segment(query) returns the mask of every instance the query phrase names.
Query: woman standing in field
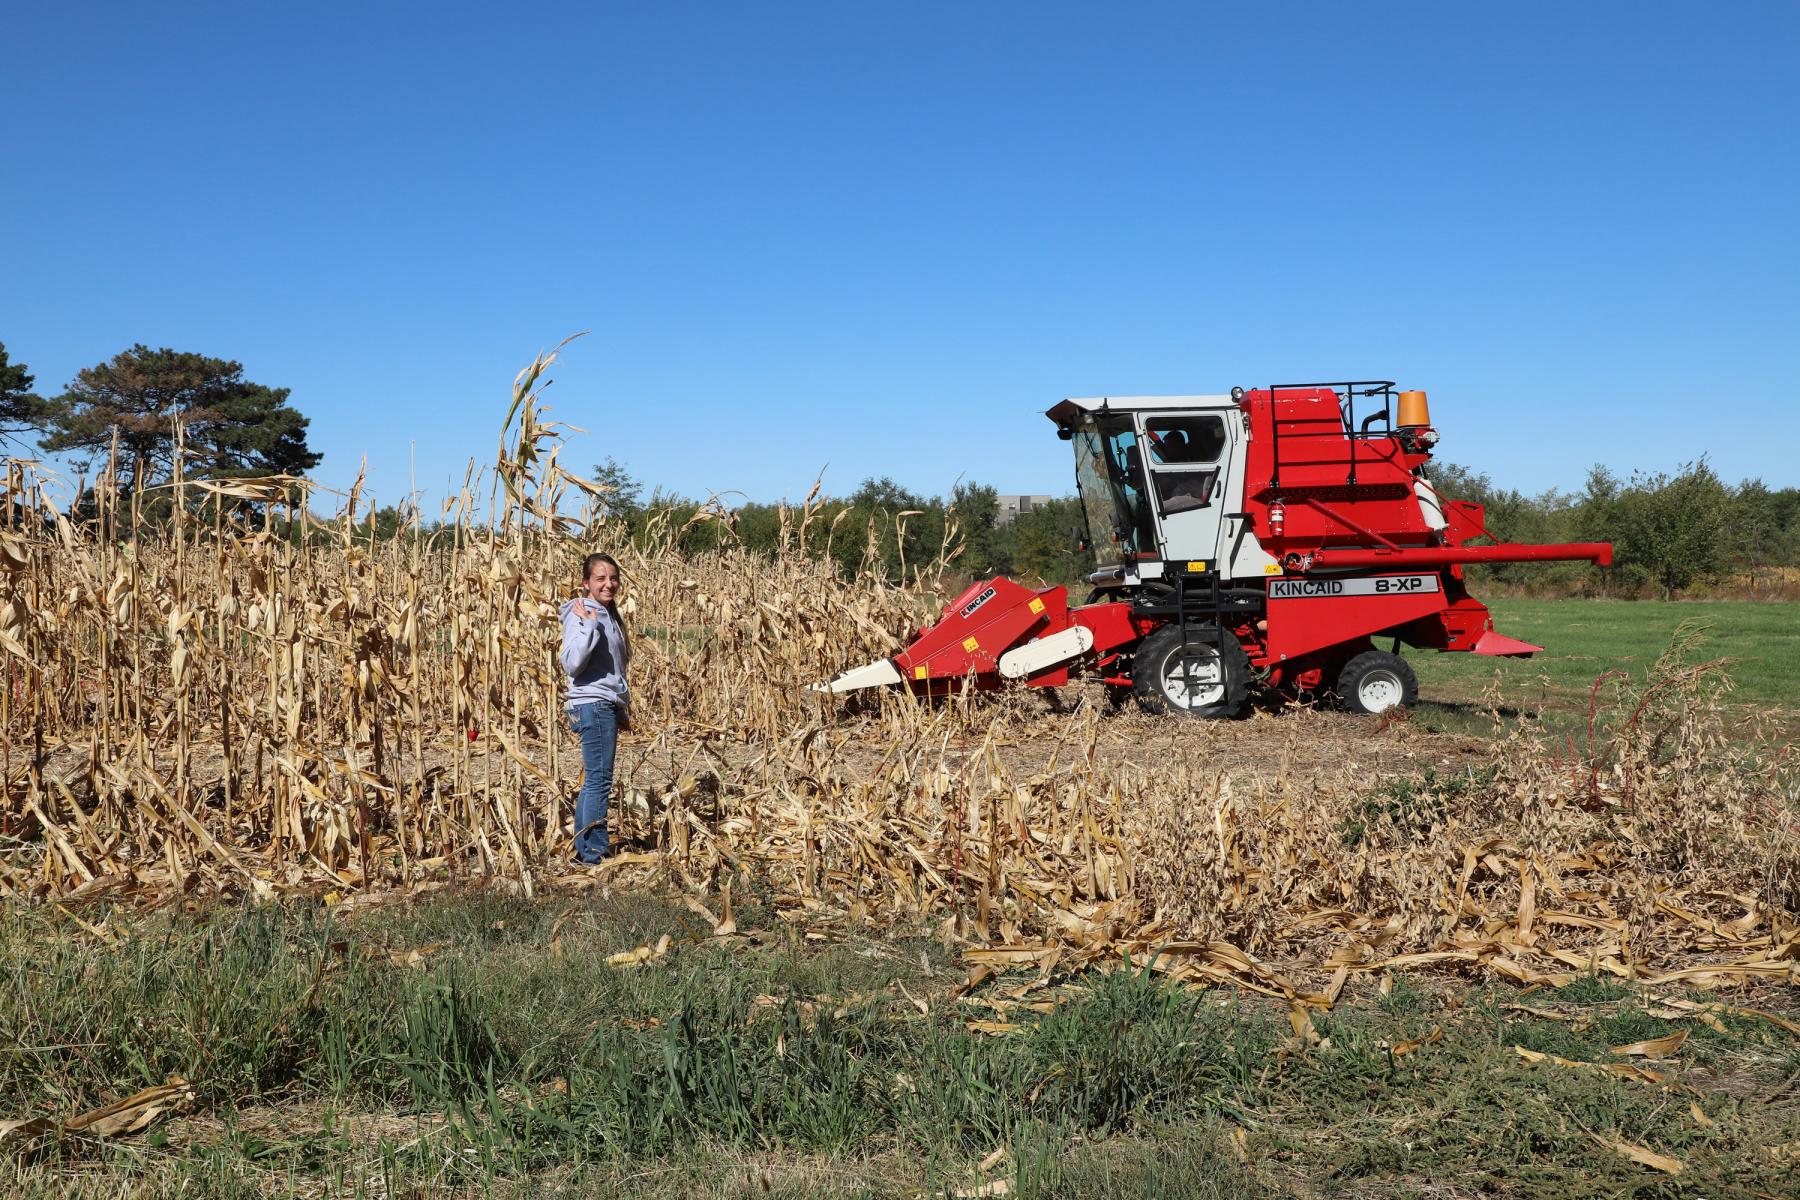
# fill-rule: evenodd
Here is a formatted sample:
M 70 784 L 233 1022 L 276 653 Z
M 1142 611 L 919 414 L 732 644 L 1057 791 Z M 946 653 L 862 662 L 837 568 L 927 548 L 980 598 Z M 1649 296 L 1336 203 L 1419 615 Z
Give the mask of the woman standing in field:
M 582 566 L 582 594 L 564 603 L 561 610 L 562 639 L 559 663 L 569 678 L 565 709 L 571 729 L 580 737 L 585 781 L 575 803 L 574 853 L 579 862 L 593 864 L 603 861 L 608 849 L 607 818 L 618 730 L 629 725 L 629 693 L 626 680 L 629 644 L 614 602 L 621 582 L 617 563 L 609 554 L 588 554 Z

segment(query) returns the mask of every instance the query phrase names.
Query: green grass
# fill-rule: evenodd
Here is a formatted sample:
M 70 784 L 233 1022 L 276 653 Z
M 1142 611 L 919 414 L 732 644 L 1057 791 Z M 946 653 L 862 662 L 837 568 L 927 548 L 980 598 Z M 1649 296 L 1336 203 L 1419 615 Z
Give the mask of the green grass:
M 1532 659 L 1498 659 L 1468 654 L 1407 653 L 1420 680 L 1421 716 L 1456 732 L 1483 728 L 1474 713 L 1482 692 L 1497 681 L 1503 706 L 1544 716 L 1557 728 L 1584 722 L 1595 680 L 1608 672 L 1625 670 L 1639 683 L 1684 621 L 1708 626 L 1704 656 L 1732 659 L 1729 673 L 1736 686 L 1730 701 L 1747 709 L 1776 710 L 1789 728 L 1800 722 L 1800 604 L 1786 603 L 1495 599 L 1490 604 L 1499 631 L 1546 648 Z
M 703 939 L 687 911 L 644 898 L 515 900 L 482 893 L 334 919 L 320 908 L 289 906 L 107 920 L 128 936 L 100 941 L 53 912 L 9 910 L 0 921 L 0 1114 L 82 1111 L 179 1072 L 196 1084 L 200 1111 L 130 1140 L 44 1144 L 28 1156 L 0 1155 L 0 1195 L 361 1196 L 365 1195 L 878 1196 L 933 1194 L 1004 1178 L 1017 1196 L 1790 1195 L 1792 1175 L 1765 1147 L 1800 1142 L 1797 1041 L 1769 1023 L 1731 1018 L 1726 1032 L 1656 1016 L 1637 993 L 1600 979 L 1527 998 L 1567 1020 L 1518 1011 L 1515 989 L 1468 989 L 1434 977 L 1397 978 L 1386 996 L 1366 989 L 1315 1020 L 1326 1044 L 1295 1048 L 1284 1008 L 1258 998 L 1182 989 L 1135 969 L 1073 980 L 1049 1013 L 1006 1010 L 1017 1031 L 992 1037 L 969 1027 L 996 1012 L 954 994 L 965 975 L 935 941 L 888 937 L 814 945 L 790 929 L 754 944 Z M 1514 1045 L 1588 1062 L 1610 1061 L 1612 1045 L 1690 1028 L 1683 1056 L 1691 1098 L 1592 1072 L 1523 1063 Z M 1678 1181 L 1603 1149 L 1596 1137 L 1647 1146 L 1687 1164 Z M 606 956 L 670 934 L 672 949 L 643 966 L 611 967 Z M 748 903 L 738 913 L 745 929 L 782 924 Z M 1402 1056 L 1394 1048 L 1436 1031 L 1439 1039 Z M 1693 1119 L 1690 1098 L 1716 1123 Z

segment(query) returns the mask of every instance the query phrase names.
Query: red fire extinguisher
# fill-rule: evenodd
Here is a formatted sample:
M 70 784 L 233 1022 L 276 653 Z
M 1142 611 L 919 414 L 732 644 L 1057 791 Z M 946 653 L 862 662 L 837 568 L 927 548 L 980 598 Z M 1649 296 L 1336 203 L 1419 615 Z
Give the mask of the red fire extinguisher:
M 1283 504 L 1280 500 L 1276 500 L 1269 506 L 1268 513 L 1269 528 L 1272 536 L 1279 537 L 1283 535 L 1285 523 L 1285 509 Z

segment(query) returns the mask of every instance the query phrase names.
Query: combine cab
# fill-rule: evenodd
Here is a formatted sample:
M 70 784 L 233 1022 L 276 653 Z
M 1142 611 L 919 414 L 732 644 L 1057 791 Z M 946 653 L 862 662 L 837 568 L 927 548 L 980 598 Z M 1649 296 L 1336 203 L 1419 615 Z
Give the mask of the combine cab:
M 1253 687 L 1333 692 L 1353 711 L 1374 712 L 1417 701 L 1417 680 L 1397 647 L 1521 657 L 1542 649 L 1495 632 L 1489 612 L 1463 585 L 1468 563 L 1555 560 L 1612 561 L 1608 544 L 1531 545 L 1496 542 L 1485 530 L 1481 506 L 1439 496 L 1426 470 L 1437 440 L 1423 391 L 1396 391 L 1389 381 L 1236 388 L 1229 396 L 1139 397 L 1063 401 L 1046 413 L 1074 449 L 1077 488 L 1096 562 L 1086 603 L 1071 609 L 1065 588 L 1032 589 L 1001 577 L 974 584 L 902 651 L 814 687 L 832 693 L 879 685 L 904 685 L 927 695 L 1012 682 L 1055 687 L 1077 674 L 1100 676 L 1117 700 L 1133 694 L 1146 708 L 1207 718 L 1242 713 Z

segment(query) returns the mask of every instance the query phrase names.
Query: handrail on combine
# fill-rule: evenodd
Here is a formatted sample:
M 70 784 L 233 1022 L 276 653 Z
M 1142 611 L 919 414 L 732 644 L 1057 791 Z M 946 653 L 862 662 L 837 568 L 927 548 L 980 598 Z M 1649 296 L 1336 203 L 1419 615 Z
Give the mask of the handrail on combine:
M 1273 460 L 1270 488 L 1279 489 L 1281 422 L 1274 406 L 1281 392 L 1329 389 L 1338 395 L 1343 434 L 1351 442 L 1347 485 L 1356 486 L 1356 440 L 1390 436 L 1394 428 L 1394 412 L 1395 382 L 1390 380 L 1356 380 L 1349 381 L 1269 385 L 1267 389 L 1270 398 Z M 1366 414 L 1360 427 L 1355 422 L 1356 396 L 1382 396 L 1382 408 Z M 1389 429 L 1380 433 L 1370 433 L 1367 426 L 1379 417 L 1385 419 Z M 1334 437 L 1338 434 L 1321 432 L 1314 433 L 1289 433 L 1288 438 Z

